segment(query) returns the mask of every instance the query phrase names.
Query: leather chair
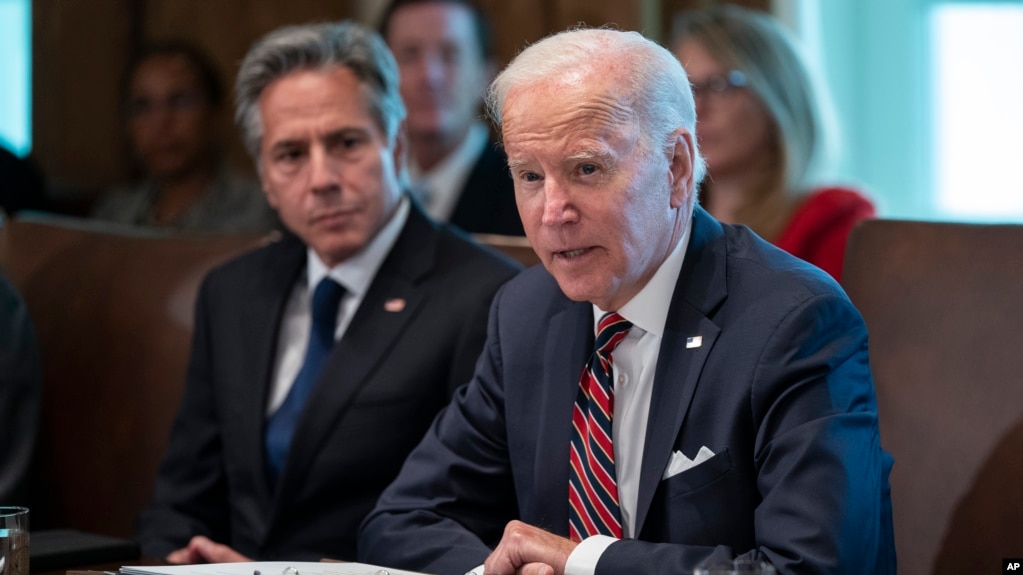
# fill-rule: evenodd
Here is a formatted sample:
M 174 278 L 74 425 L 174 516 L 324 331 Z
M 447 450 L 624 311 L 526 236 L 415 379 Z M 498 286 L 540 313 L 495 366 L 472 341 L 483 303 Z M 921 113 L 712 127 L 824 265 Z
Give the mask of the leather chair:
M 882 445 L 896 458 L 891 477 L 894 526 L 900 574 L 997 572 L 1002 558 L 1023 557 L 1023 226 L 869 220 L 854 228 L 847 247 L 843 285 L 866 320 L 870 336 L 871 363 L 877 394 Z
M 151 490 L 183 388 L 190 345 L 194 302 L 201 279 L 211 267 L 261 242 L 260 236 L 207 236 L 152 233 L 56 216 L 27 216 L 0 225 L 0 263 L 25 300 L 37 332 L 43 364 L 43 400 L 36 456 L 35 477 L 30 496 L 33 529 L 66 528 L 125 537 L 132 536 L 136 516 L 151 498 Z
M 531 246 L 527 238 L 520 236 L 515 236 L 491 234 L 473 234 L 474 240 L 480 243 L 491 247 L 514 259 L 526 267 L 530 267 L 536 264 L 540 263 L 540 259 Z

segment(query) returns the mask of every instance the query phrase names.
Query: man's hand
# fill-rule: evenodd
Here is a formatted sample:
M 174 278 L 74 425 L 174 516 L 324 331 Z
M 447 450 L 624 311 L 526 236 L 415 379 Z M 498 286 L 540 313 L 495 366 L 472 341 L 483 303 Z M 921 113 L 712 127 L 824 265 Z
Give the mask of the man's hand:
M 564 575 L 565 564 L 570 554 L 576 548 L 577 543 L 542 530 L 519 521 L 512 521 L 507 524 L 501 541 L 487 559 L 484 566 L 486 575 Z
M 204 536 L 196 536 L 191 539 L 186 547 L 172 552 L 166 557 L 166 561 L 173 564 L 220 563 L 237 562 L 247 562 L 252 560 L 242 555 L 230 547 L 226 545 L 216 543 Z

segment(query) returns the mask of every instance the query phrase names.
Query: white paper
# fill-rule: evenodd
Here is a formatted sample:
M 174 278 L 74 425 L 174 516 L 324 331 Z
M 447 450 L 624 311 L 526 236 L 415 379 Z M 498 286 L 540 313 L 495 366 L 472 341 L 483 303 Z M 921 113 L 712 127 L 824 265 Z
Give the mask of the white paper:
M 163 566 L 123 566 L 120 570 L 121 575 L 286 575 L 286 570 L 288 575 L 310 575 L 423 575 L 413 572 L 359 563 L 335 562 L 295 562 L 277 561 L 275 562 L 253 562 Z

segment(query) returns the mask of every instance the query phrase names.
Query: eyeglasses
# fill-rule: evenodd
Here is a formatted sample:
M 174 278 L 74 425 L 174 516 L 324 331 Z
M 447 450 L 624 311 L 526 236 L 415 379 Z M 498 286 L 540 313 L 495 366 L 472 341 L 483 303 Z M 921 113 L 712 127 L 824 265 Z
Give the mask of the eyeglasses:
M 712 97 L 720 96 L 730 92 L 735 89 L 744 87 L 748 85 L 748 81 L 746 76 L 742 71 L 736 70 L 732 70 L 724 74 L 711 75 L 701 82 L 691 82 L 691 86 L 694 98 L 698 98 L 709 95 Z

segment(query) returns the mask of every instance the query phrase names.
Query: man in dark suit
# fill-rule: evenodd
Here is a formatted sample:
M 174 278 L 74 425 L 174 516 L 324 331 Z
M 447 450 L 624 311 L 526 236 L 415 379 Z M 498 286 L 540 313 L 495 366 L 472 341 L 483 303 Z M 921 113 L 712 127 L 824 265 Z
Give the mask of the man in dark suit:
M 207 275 L 198 296 L 194 341 L 184 399 L 156 485 L 154 503 L 141 517 L 138 535 L 144 554 L 177 563 L 237 561 L 249 558 L 306 560 L 355 558 L 355 529 L 455 388 L 469 379 L 484 339 L 487 308 L 496 288 L 516 272 L 516 266 L 432 221 L 401 190 L 404 109 L 397 88 L 398 70 L 383 41 L 371 30 L 348 22 L 282 28 L 259 41 L 246 55 L 237 80 L 237 117 L 270 202 L 289 231 L 284 238 L 229 262 Z
M 516 208 L 513 183 L 509 176 L 506 155 L 490 138 L 486 125 L 479 119 L 482 94 L 495 73 L 493 43 L 488 22 L 480 7 L 470 0 L 393 0 L 384 11 L 380 31 L 397 58 L 401 77 L 401 94 L 408 110 L 407 122 L 410 147 L 410 171 L 414 188 L 421 196 L 430 215 L 441 221 L 447 221 L 471 233 L 523 235 L 523 228 Z
M 501 128 L 526 232 L 544 265 L 529 269 L 500 290 L 491 309 L 487 341 L 473 379 L 441 414 L 360 529 L 360 560 L 438 574 L 461 574 L 484 562 L 486 575 L 691 573 L 699 563 L 745 559 L 773 564 L 779 573 L 894 573 L 888 479 L 891 459 L 881 450 L 864 321 L 832 278 L 767 244 L 744 227 L 721 224 L 695 205 L 696 187 L 705 170 L 696 145 L 694 104 L 685 72 L 669 52 L 635 32 L 576 30 L 552 36 L 524 50 L 490 87 L 488 109 Z

